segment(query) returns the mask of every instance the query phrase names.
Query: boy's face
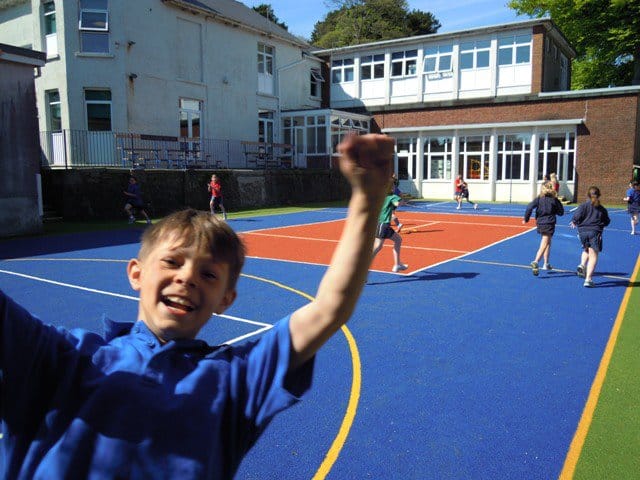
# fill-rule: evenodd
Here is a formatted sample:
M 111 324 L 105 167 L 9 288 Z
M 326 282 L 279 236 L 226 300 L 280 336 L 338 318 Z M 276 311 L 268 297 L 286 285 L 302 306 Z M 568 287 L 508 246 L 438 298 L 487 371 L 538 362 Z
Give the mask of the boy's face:
M 207 322 L 213 313 L 222 313 L 232 304 L 236 296 L 236 290 L 228 290 L 229 264 L 216 261 L 209 253 L 197 251 L 194 246 L 183 246 L 173 238 L 161 241 L 143 260 L 133 259 L 129 262 L 127 270 L 130 283 L 133 289 L 140 292 L 139 317 L 163 343 L 173 339 L 186 338 L 193 339 Z

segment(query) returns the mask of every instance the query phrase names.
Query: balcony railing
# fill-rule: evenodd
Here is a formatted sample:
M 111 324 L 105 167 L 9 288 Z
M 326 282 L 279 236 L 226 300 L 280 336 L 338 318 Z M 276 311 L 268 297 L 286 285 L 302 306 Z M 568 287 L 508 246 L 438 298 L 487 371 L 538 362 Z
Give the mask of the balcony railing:
M 71 130 L 55 131 L 44 131 L 40 133 L 40 139 L 42 154 L 42 166 L 50 168 L 90 168 L 103 167 L 135 169 L 184 169 L 193 168 L 216 169 L 266 169 L 289 168 L 293 166 L 293 150 L 291 145 L 237 140 L 226 140 L 150 135 L 142 134 Z

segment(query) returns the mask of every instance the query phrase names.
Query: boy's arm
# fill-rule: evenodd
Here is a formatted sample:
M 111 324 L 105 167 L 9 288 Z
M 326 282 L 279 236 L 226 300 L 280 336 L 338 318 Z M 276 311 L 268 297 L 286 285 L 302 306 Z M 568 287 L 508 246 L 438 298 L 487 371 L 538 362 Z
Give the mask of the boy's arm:
M 394 142 L 392 138 L 382 135 L 349 136 L 339 146 L 341 171 L 350 183 L 352 188 L 345 225 L 339 242 L 334 252 L 329 268 L 321 280 L 315 299 L 292 314 L 290 321 L 291 347 L 290 371 L 310 359 L 317 351 L 351 316 L 366 279 L 372 256 L 372 250 L 378 216 L 391 177 Z

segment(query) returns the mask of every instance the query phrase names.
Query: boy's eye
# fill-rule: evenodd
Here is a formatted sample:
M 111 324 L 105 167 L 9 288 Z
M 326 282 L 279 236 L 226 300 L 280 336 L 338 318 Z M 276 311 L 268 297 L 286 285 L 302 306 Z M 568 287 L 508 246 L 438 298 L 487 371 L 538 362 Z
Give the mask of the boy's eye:
M 165 264 L 169 266 L 176 266 L 177 264 L 177 262 L 172 258 L 166 257 L 168 258 L 164 258 L 160 261 Z
M 211 280 L 217 279 L 217 275 L 214 272 L 208 271 L 203 273 L 204 277 Z

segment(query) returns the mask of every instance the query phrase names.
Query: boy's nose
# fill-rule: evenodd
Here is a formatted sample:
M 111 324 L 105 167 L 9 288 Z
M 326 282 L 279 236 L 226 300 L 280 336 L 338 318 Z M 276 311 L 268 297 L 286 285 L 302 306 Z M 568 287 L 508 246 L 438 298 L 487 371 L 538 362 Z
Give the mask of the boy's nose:
M 182 283 L 191 286 L 196 286 L 196 269 L 191 265 L 185 264 L 180 268 L 176 277 L 177 283 Z

